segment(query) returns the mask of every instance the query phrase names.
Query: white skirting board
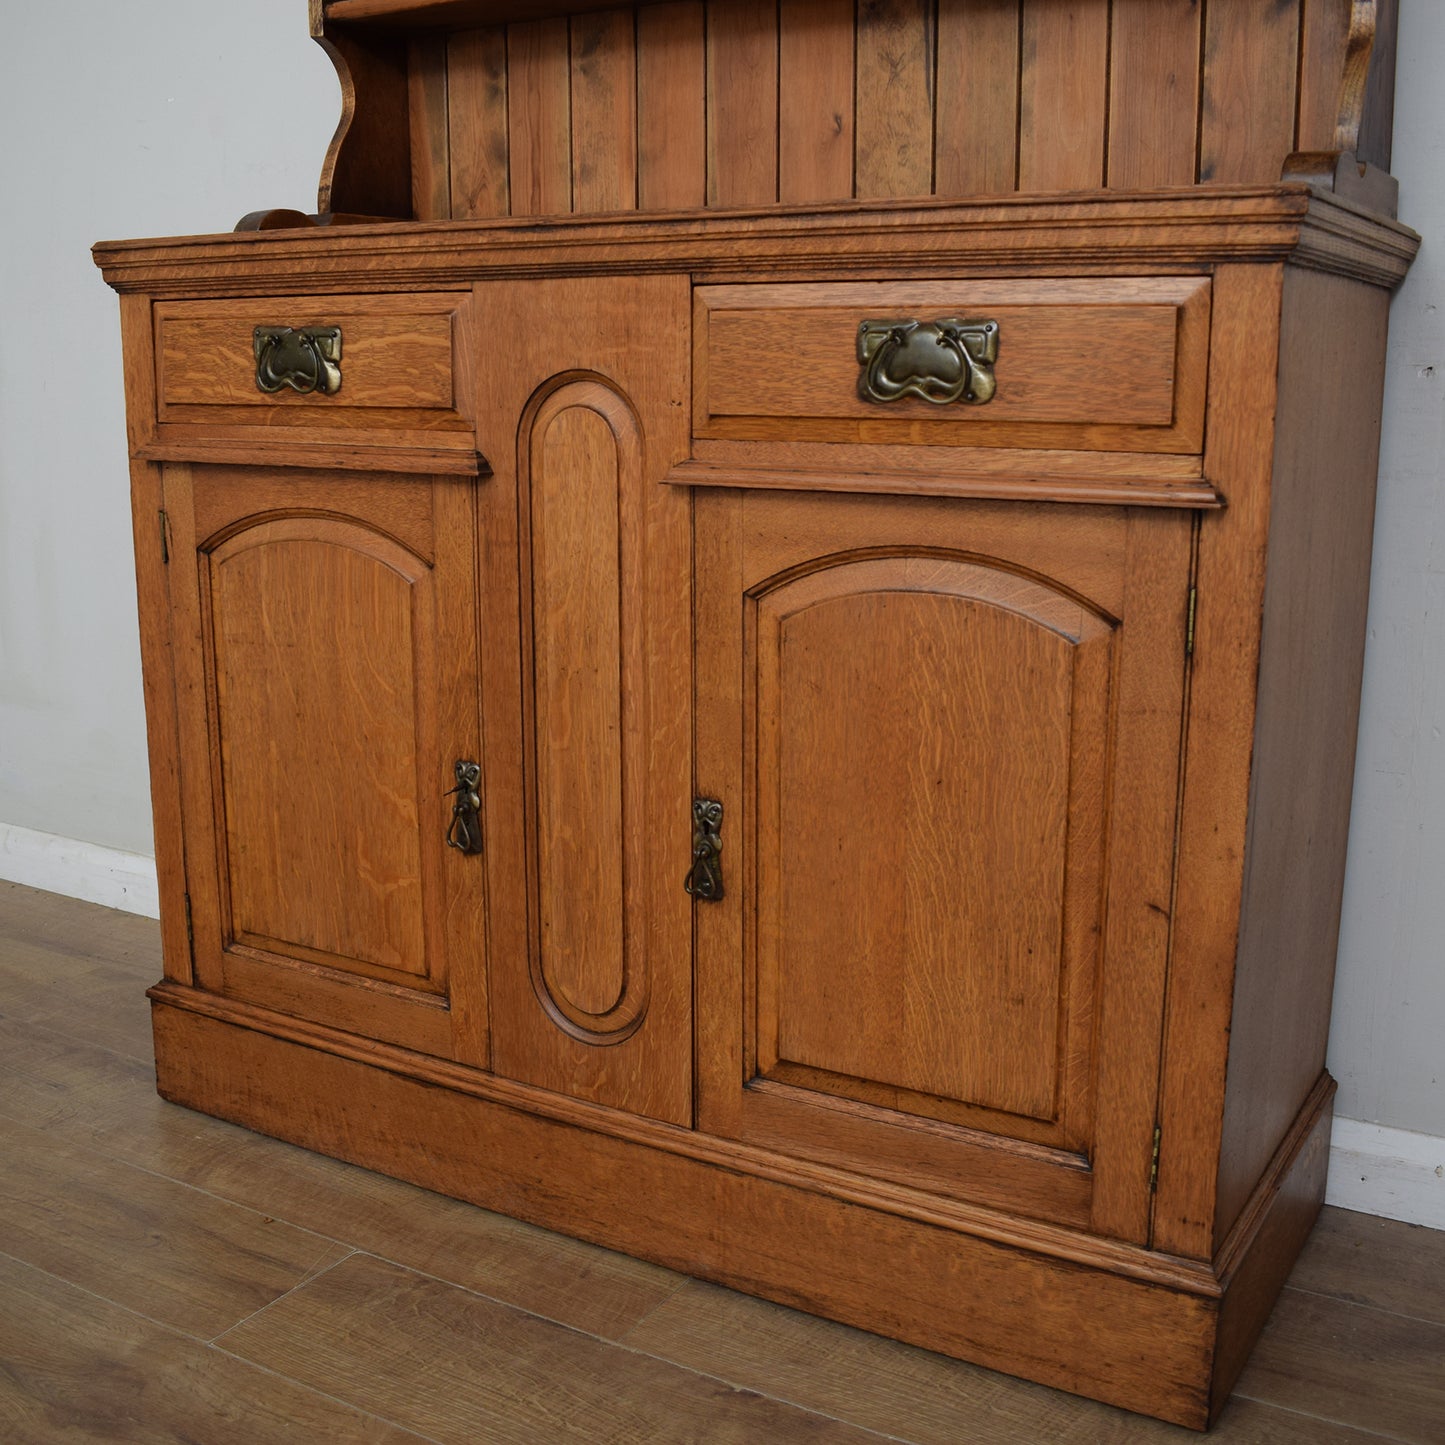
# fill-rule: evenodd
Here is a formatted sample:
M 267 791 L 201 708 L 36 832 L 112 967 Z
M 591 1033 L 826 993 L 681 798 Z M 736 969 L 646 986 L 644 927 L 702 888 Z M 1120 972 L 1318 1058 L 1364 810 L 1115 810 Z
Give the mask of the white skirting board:
M 1334 1121 L 1326 1200 L 1332 1205 L 1445 1230 L 1445 1139 L 1338 1117 Z M 151 917 L 159 917 L 155 864 L 152 858 L 0 823 L 0 879 Z
M 159 917 L 158 891 L 155 861 L 151 858 L 0 822 L 0 879 L 153 918 Z

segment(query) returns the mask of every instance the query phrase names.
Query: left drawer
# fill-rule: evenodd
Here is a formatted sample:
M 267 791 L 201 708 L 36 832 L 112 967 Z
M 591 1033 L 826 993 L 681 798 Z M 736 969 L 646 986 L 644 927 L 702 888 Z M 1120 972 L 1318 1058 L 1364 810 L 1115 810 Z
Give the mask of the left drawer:
M 157 419 L 161 424 L 370 428 L 381 427 L 460 429 L 467 427 L 457 392 L 458 328 L 466 294 L 443 293 L 399 296 L 280 297 L 208 302 L 161 302 L 154 307 Z

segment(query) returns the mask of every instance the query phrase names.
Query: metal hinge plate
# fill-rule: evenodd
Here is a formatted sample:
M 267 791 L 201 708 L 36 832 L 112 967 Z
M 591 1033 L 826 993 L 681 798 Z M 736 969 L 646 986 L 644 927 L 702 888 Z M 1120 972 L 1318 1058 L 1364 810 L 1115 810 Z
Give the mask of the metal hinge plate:
M 1151 1194 L 1157 1191 L 1161 1130 L 1157 1125 L 1153 1134 L 1151 1161 L 1149 1179 L 1149 1186 Z
M 1192 656 L 1194 651 L 1197 598 L 1197 587 L 1191 586 L 1188 593 L 1185 656 Z
M 161 558 L 163 565 L 168 565 L 170 560 L 168 530 L 168 518 L 165 510 L 161 508 L 158 512 L 160 535 Z
M 193 951 L 194 941 L 192 907 L 191 898 L 188 892 L 184 896 L 184 911 L 188 945 Z

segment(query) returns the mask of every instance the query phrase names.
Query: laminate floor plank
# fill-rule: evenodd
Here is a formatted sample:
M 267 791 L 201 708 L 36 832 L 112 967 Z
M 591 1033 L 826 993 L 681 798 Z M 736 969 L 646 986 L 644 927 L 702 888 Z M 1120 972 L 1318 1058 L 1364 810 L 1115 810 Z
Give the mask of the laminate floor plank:
M 609 1339 L 622 1335 L 685 1281 L 668 1269 L 568 1238 L 289 1145 L 167 1103 L 157 1096 L 151 1067 L 87 1044 L 65 1049 L 47 1030 L 19 1029 L 0 1022 L 0 1112 L 40 1130 L 280 1220 Z
M 1123 1445 L 1197 1435 L 742 1296 L 369 1173 L 166 1103 L 156 1096 L 144 989 L 161 974 L 155 922 L 3 883 L 0 887 L 0 1249 L 32 1262 L 0 1257 L 0 1441 L 22 1445 L 83 1441 L 267 1445 L 284 1440 L 401 1441 L 755 1442 L 893 1440 L 922 1445 Z M 1379 1439 L 1445 1442 L 1445 1233 L 1327 1208 L 1235 1396 L 1209 1439 L 1232 1445 L 1361 1445 Z M 204 1344 L 218 1317 L 232 1324 L 220 1350 Z
M 334 1242 L 155 1175 L 51 1140 L 24 1125 L 0 1121 L 0 1242 L 7 1254 L 154 1320 L 205 1339 L 222 1332 L 351 1252 Z
M 454 1286 L 364 1255 L 357 1255 L 233 1329 L 217 1343 L 236 1354 L 451 1445 L 525 1445 L 603 1442 L 614 1445 L 665 1445 L 669 1442 L 706 1441 L 708 1445 L 787 1445 L 791 1442 L 861 1445 L 879 1436 L 537 1318 Z
M 1116 1445 L 1197 1438 L 1193 1432 L 1051 1390 L 694 1280 L 628 1335 L 624 1342 L 663 1359 L 711 1372 L 732 1383 L 922 1445 L 958 1445 L 961 1420 L 967 1422 L 969 1445 L 1014 1445 L 1025 1440 L 1061 1445 Z M 1259 1403 L 1234 1400 L 1209 1438 L 1231 1445 L 1362 1445 L 1379 1437 Z
M 1334 1422 L 1372 1430 L 1413 1445 L 1440 1445 L 1445 1439 L 1445 1326 L 1286 1287 L 1235 1390 L 1237 1396 L 1310 1413 Z
M 10 1445 L 296 1445 L 297 1441 L 327 1441 L 342 1445 L 416 1445 L 422 1438 L 134 1314 L 7 1256 L 0 1255 L 0 1438 Z
M 1289 1279 L 1292 1287 L 1445 1325 L 1445 1231 L 1385 1218 L 1326 1206 Z

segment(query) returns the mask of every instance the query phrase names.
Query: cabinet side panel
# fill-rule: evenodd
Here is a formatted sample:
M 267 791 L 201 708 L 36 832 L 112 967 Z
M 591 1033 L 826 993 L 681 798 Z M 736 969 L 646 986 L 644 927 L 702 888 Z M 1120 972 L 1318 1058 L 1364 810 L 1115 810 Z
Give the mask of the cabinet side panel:
M 1389 296 L 1386 291 L 1313 272 L 1291 270 L 1285 284 L 1277 434 L 1241 933 L 1237 960 L 1215 1237 L 1227 1232 L 1324 1067 L 1345 861 L 1365 636 Z
M 1205 471 L 1229 505 L 1200 519 L 1197 571 L 1198 585 L 1172 931 L 1153 1242 L 1155 1249 L 1207 1260 L 1213 1253 L 1214 1201 L 1244 850 L 1269 499 L 1281 267 L 1230 266 L 1215 273 Z

